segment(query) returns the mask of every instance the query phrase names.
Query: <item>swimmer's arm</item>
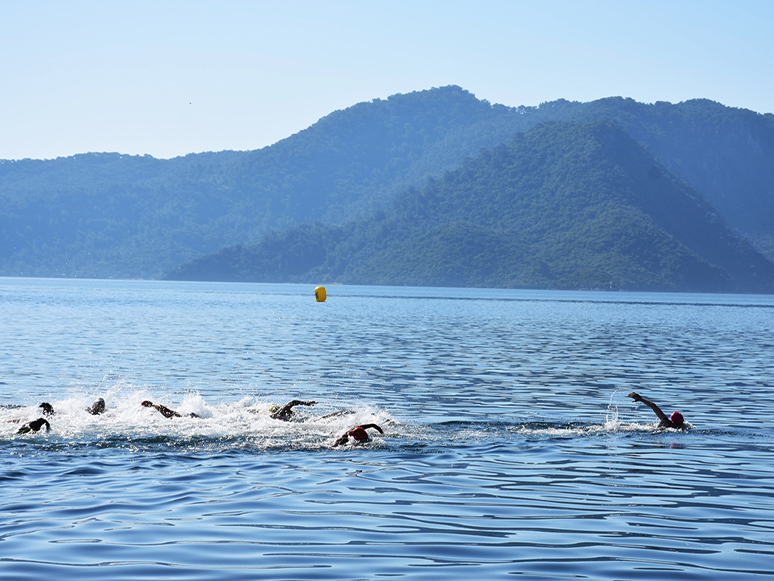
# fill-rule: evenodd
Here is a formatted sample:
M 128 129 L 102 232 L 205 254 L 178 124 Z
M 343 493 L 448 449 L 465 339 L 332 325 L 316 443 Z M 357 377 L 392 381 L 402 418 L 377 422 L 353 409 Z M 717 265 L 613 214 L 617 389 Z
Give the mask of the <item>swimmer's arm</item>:
M 317 402 L 315 401 L 308 401 L 294 400 L 292 401 L 287 403 L 283 408 L 291 409 L 293 407 L 299 405 L 309 406 L 313 406 L 317 404 Z
M 364 424 L 360 426 L 365 429 L 372 428 L 376 429 L 380 434 L 384 434 L 383 430 L 378 425 L 374 424 Z
M 311 406 L 315 405 L 318 402 L 314 401 L 310 401 L 292 400 L 284 405 L 284 406 L 275 412 L 271 414 L 271 417 L 275 419 L 284 419 L 290 416 L 293 407 L 298 405 Z
M 320 419 L 326 419 L 339 416 L 353 414 L 355 413 L 355 410 L 347 409 L 343 410 L 340 410 L 321 416 Z
M 637 392 L 632 392 L 627 396 L 632 398 L 636 402 L 641 402 L 650 407 L 661 421 L 669 423 L 671 426 L 671 422 L 664 412 L 652 401 L 639 395 Z

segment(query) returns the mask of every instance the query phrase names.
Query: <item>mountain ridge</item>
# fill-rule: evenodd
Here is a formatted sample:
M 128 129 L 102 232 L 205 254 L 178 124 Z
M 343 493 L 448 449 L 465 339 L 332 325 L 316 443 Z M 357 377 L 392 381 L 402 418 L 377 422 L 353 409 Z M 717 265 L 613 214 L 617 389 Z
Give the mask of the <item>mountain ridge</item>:
M 218 268 L 221 280 L 309 282 L 340 282 L 354 284 L 399 284 L 433 286 L 514 286 L 534 288 L 614 288 L 626 290 L 739 291 L 771 292 L 774 287 L 774 266 L 725 226 L 722 217 L 694 190 L 659 164 L 647 151 L 610 120 L 591 123 L 546 123 L 470 160 L 437 180 L 431 180 L 422 190 L 406 189 L 396 198 L 390 210 L 339 228 L 312 224 L 307 233 L 302 225 L 269 237 L 265 242 L 203 257 L 166 275 L 173 279 L 211 279 L 211 268 Z
M 439 178 L 483 149 L 491 149 L 544 122 L 611 119 L 648 150 L 661 165 L 697 189 L 722 215 L 732 229 L 774 259 L 774 115 L 729 108 L 707 100 L 649 104 L 618 97 L 583 103 L 560 100 L 533 107 L 508 107 L 482 101 L 460 87 L 450 86 L 377 99 L 328 114 L 310 127 L 258 151 L 191 154 L 170 160 L 115 154 L 86 154 L 53 160 L 0 161 L 0 275 L 153 278 L 191 260 L 229 246 L 254 244 L 270 233 L 304 223 L 342 224 L 387 207 L 404 190 L 423 187 L 428 177 Z

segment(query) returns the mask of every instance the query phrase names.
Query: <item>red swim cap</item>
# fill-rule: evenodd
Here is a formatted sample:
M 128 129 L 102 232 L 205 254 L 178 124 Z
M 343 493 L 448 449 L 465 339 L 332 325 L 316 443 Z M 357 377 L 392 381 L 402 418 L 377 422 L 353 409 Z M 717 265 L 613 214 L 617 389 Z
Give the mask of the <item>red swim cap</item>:
M 368 434 L 364 428 L 357 426 L 349 431 L 348 434 L 355 439 L 360 442 L 364 442 L 369 440 L 370 438 Z
M 670 416 L 670 420 L 673 424 L 678 425 L 682 425 L 684 421 L 683 415 L 678 411 L 674 411 Z

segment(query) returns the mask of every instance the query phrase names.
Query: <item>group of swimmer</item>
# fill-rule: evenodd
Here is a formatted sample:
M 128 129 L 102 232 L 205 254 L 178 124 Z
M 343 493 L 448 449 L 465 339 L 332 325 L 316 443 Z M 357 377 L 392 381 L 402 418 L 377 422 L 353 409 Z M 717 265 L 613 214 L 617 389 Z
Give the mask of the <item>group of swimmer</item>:
M 47 433 L 50 429 L 50 423 L 46 418 L 40 417 L 21 426 L 16 434 L 38 433 L 44 427 Z M 85 410 L 93 415 L 99 415 L 105 411 L 106 405 L 103 398 L 99 398 L 89 407 Z M 55 415 L 55 411 L 52 405 L 47 402 L 43 402 L 38 406 L 45 417 L 50 417 Z M 21 421 L 19 420 L 10 420 L 13 421 Z
M 674 411 L 669 417 L 652 401 L 632 391 L 628 396 L 635 402 L 642 402 L 653 410 L 660 421 L 659 427 L 682 429 L 687 427 L 683 415 L 678 411 Z M 375 424 L 363 424 L 351 428 L 334 441 L 333 446 L 337 446 L 347 444 L 351 438 L 357 444 L 369 442 L 370 438 L 367 429 L 374 429 L 380 433 L 384 433 L 382 428 Z M 52 417 L 55 413 L 53 406 L 47 402 L 42 402 L 39 407 L 44 416 L 22 425 L 16 434 L 38 433 L 43 427 L 48 432 L 51 426 L 46 417 Z M 275 405 L 270 408 L 270 418 L 287 422 L 294 417 L 293 408 L 297 406 L 313 406 L 318 403 L 314 401 L 293 400 L 282 406 Z M 141 403 L 142 407 L 154 408 L 167 418 L 184 417 L 180 413 L 165 406 L 146 400 Z M 93 415 L 102 414 L 107 407 L 103 398 L 98 398 L 86 411 Z M 354 410 L 340 410 L 320 417 L 322 419 L 354 413 Z M 191 411 L 187 417 L 196 418 L 201 417 Z
M 351 437 L 354 442 L 359 444 L 369 442 L 370 437 L 366 430 L 371 429 L 376 429 L 380 434 L 384 433 L 382 428 L 375 424 L 363 424 L 352 428 L 339 437 L 333 444 L 333 446 L 346 445 Z M 309 401 L 293 400 L 282 406 L 275 405 L 270 408 L 270 417 L 284 421 L 289 421 L 293 416 L 293 407 L 301 405 L 306 406 L 312 406 L 318 403 L 315 401 Z M 335 412 L 321 416 L 320 419 L 325 419 L 338 416 L 355 413 L 354 410 L 340 410 Z
M 365 443 L 370 441 L 370 437 L 366 430 L 371 429 L 376 429 L 380 434 L 384 433 L 382 428 L 375 424 L 365 424 L 351 428 L 336 440 L 333 444 L 333 446 L 343 445 L 349 442 L 350 437 L 357 444 Z M 293 408 L 297 406 L 313 406 L 318 403 L 314 401 L 293 400 L 282 406 L 276 405 L 271 406 L 269 410 L 271 419 L 286 421 L 290 421 L 294 416 Z M 167 418 L 182 417 L 181 414 L 176 411 L 159 404 L 154 404 L 150 401 L 146 400 L 140 404 L 144 407 L 150 407 L 154 408 Z M 354 410 L 340 410 L 335 412 L 321 416 L 320 419 L 325 419 L 338 416 L 355 413 Z M 199 418 L 200 416 L 194 413 L 190 413 L 188 417 Z
M 371 440 L 366 430 L 375 428 L 380 434 L 384 433 L 381 427 L 375 424 L 364 424 L 350 429 L 337 439 L 332 445 L 337 446 L 348 443 L 350 438 L 356 443 L 365 443 Z M 282 406 L 275 405 L 270 408 L 270 417 L 277 420 L 288 421 L 293 418 L 293 407 L 301 405 L 306 406 L 316 405 L 317 401 L 309 401 L 293 400 Z M 49 422 L 44 416 L 23 425 L 15 434 L 37 433 L 44 427 L 47 433 L 51 427 Z M 155 404 L 148 400 L 141 402 L 141 406 L 155 409 L 167 418 L 184 417 L 180 413 L 160 404 Z M 106 408 L 104 398 L 98 398 L 86 411 L 93 415 L 102 414 Z M 47 402 L 42 402 L 39 407 L 43 415 L 49 417 L 56 415 L 53 406 Z M 355 413 L 354 410 L 339 410 L 339 411 L 324 415 L 319 419 L 324 419 L 332 417 Z M 191 412 L 186 417 L 201 418 L 198 414 Z

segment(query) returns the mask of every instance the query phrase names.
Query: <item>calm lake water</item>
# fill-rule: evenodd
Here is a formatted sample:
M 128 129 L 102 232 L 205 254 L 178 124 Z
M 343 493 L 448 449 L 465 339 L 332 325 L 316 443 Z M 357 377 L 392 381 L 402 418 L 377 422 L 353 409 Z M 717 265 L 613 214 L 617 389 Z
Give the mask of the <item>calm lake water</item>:
M 0 578 L 17 580 L 162 579 L 444 579 L 769 579 L 774 571 L 774 296 L 606 293 L 328 286 L 328 301 L 316 303 L 312 286 L 0 278 Z M 693 427 L 687 431 L 659 429 L 652 410 L 625 397 L 633 389 L 658 402 L 667 413 L 679 408 Z M 385 430 L 364 446 L 332 447 L 334 437 L 361 423 L 376 423 Z M 37 418 L 43 400 L 55 406 L 50 433 L 15 435 L 22 422 Z M 317 400 L 290 423 L 269 418 L 268 408 L 295 398 Z M 146 399 L 201 417 L 168 419 L 139 403 Z M 84 411 L 99 396 L 107 401 L 107 412 L 95 417 Z M 326 418 L 321 416 L 345 408 L 354 413 Z

